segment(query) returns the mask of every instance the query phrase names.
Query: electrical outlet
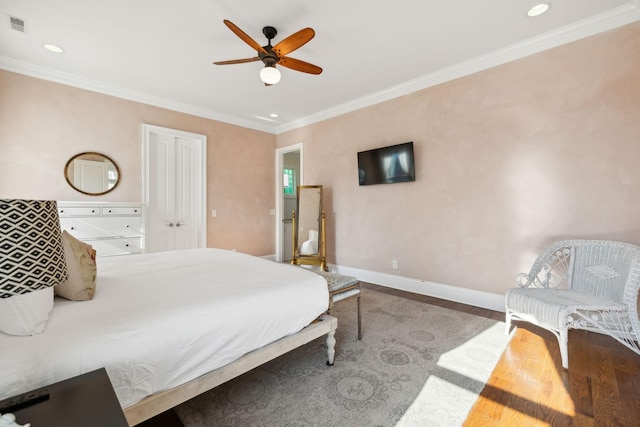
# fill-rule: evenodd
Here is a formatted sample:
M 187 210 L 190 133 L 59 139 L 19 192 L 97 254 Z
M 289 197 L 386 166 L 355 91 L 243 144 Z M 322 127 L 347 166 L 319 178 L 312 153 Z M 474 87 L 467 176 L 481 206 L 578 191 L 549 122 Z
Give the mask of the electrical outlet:
M 396 260 L 392 260 L 392 268 L 394 269 L 398 269 L 398 261 Z

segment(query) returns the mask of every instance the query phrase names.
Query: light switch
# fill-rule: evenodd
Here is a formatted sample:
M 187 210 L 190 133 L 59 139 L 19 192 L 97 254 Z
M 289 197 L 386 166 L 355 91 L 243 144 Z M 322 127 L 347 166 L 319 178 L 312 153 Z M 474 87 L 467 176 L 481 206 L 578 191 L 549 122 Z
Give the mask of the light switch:
M 276 212 L 275 213 L 275 209 L 270 209 L 270 210 L 269 212 L 271 216 L 275 216 Z
M 212 210 L 211 213 L 211 217 L 217 217 L 217 210 Z

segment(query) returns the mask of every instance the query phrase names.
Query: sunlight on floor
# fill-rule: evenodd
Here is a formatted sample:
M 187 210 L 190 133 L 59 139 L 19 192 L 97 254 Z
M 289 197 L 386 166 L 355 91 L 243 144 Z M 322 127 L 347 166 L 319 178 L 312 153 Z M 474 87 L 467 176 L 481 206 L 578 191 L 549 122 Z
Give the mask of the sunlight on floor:
M 455 426 L 463 423 L 467 415 L 492 372 L 503 351 L 512 335 L 506 336 L 505 331 L 505 323 L 498 322 L 492 326 L 461 345 L 441 355 L 438 361 L 438 368 L 435 374 L 429 377 L 419 394 L 395 427 L 423 426 L 428 425 Z

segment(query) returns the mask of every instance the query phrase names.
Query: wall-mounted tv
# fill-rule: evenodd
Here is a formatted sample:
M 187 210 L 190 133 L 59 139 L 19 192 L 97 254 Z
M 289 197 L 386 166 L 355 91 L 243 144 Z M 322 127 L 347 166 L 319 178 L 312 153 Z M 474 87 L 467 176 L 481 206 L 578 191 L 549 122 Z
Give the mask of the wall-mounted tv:
M 413 142 L 404 143 L 370 150 L 358 152 L 358 162 L 359 186 L 368 185 L 394 183 L 415 181 L 415 172 Z

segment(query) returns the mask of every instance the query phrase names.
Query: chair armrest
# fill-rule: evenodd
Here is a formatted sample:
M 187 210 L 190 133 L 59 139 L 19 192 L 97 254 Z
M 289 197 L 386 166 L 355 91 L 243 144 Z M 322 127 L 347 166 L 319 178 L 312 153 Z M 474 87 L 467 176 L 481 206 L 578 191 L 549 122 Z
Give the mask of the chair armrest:
M 571 241 L 559 241 L 547 247 L 542 251 L 533 264 L 529 273 L 522 273 L 517 276 L 517 285 L 522 288 L 545 288 L 570 287 L 571 274 L 573 266 L 572 261 L 574 251 L 574 247 Z
M 522 288 L 537 287 L 542 287 L 540 286 L 536 286 L 535 283 L 535 276 L 532 278 L 529 274 L 525 273 L 522 273 L 517 276 L 516 282 L 518 287 Z

